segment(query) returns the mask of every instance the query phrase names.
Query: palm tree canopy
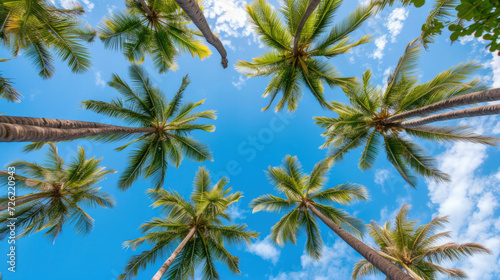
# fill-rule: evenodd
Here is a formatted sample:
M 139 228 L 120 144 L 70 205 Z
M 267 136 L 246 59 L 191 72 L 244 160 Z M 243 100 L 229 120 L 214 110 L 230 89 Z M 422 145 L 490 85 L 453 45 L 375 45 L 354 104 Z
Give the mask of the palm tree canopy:
M 491 253 L 488 249 L 481 245 L 476 243 L 470 243 L 458 244 L 453 242 L 443 243 L 443 239 L 449 239 L 451 236 L 451 232 L 447 231 L 442 232 L 438 231 L 443 228 L 448 221 L 448 217 L 435 217 L 427 224 L 416 226 L 418 221 L 408 221 L 408 213 L 410 206 L 404 204 L 396 216 L 393 226 L 388 220 L 382 227 L 373 222 L 370 226 L 370 234 L 374 239 L 379 249 L 380 254 L 403 269 L 414 278 L 418 280 L 430 280 L 439 279 L 439 273 L 453 278 L 462 279 L 468 278 L 461 269 L 441 267 L 442 263 L 456 262 L 468 256 L 483 253 Z M 380 272 L 365 260 L 361 260 L 355 266 L 353 270 L 352 279 L 359 279 L 365 276 L 379 274 Z
M 79 147 L 75 156 L 68 165 L 59 154 L 56 146 L 50 142 L 45 162 L 41 164 L 33 163 L 22 160 L 13 162 L 8 165 L 15 167 L 14 175 L 4 171 L 0 172 L 3 183 L 7 186 L 8 181 L 14 179 L 16 183 L 16 192 L 26 192 L 27 194 L 17 196 L 15 209 L 16 225 L 19 231 L 18 237 L 44 231 L 46 235 L 54 241 L 61 232 L 64 224 L 68 222 L 74 224 L 75 230 L 79 233 L 89 233 L 93 228 L 93 219 L 81 207 L 93 208 L 99 206 L 106 208 L 112 208 L 115 204 L 114 200 L 109 194 L 101 192 L 99 187 L 94 186 L 103 180 L 107 174 L 117 172 L 100 166 L 101 159 L 89 158 L 83 148 Z M 2 211 L 0 219 L 1 224 L 8 223 L 9 211 Z M 0 229 L 0 236 L 5 237 L 9 230 L 6 226 Z M 1 197 L 0 206 L 10 201 L 8 197 Z
M 479 67 L 471 63 L 463 63 L 442 72 L 429 81 L 419 84 L 418 77 L 415 71 L 416 63 L 420 49 L 419 41 L 415 40 L 409 44 L 404 54 L 400 59 L 393 73 L 389 76 L 387 88 L 384 90 L 371 84 L 371 71 L 367 71 L 363 74 L 362 83 L 349 90 L 346 94 L 350 101 L 350 105 L 338 102 L 331 102 L 332 110 L 339 115 L 333 118 L 327 117 L 315 117 L 317 125 L 326 129 L 322 135 L 327 139 L 322 147 L 333 147 L 329 157 L 336 161 L 342 159 L 345 154 L 351 150 L 364 145 L 359 163 L 359 167 L 363 170 L 371 168 L 382 146 L 384 147 L 388 160 L 411 186 L 416 186 L 416 179 L 415 174 L 439 181 L 448 181 L 448 175 L 438 170 L 433 159 L 418 145 L 411 138 L 440 142 L 463 141 L 493 145 L 497 142 L 497 138 L 478 135 L 466 126 L 441 126 L 428 125 L 409 128 L 403 126 L 398 122 L 385 122 L 392 116 L 457 96 L 477 91 L 484 88 L 477 79 L 469 80 L 470 75 Z
M 128 0 L 126 2 L 127 9 L 123 12 L 114 13 L 104 20 L 99 29 L 99 36 L 105 45 L 105 47 L 122 50 L 124 54 L 131 62 L 142 63 L 146 54 L 149 54 L 160 73 L 176 68 L 175 59 L 179 52 L 189 52 L 193 57 L 197 56 L 202 59 L 208 57 L 211 53 L 207 46 L 203 44 L 200 39 L 194 39 L 200 33 L 187 27 L 187 24 L 190 20 L 188 16 L 182 11 L 174 0 L 160 1 L 148 1 L 147 11 L 138 1 Z
M 231 188 L 225 188 L 229 181 L 223 177 L 212 185 L 209 172 L 206 168 L 200 167 L 196 174 L 193 185 L 193 191 L 189 200 L 185 199 L 176 192 L 162 189 L 147 191 L 153 201 L 153 206 L 161 208 L 165 215 L 161 218 L 155 218 L 141 226 L 144 236 L 130 241 L 125 242 L 125 246 L 135 249 L 145 242 L 151 245 L 151 249 L 131 258 L 119 279 L 129 279 L 135 277 L 139 269 L 143 269 L 165 255 L 165 253 L 186 236 L 191 229 L 196 229 L 195 233 L 177 257 L 166 275 L 167 279 L 194 279 L 195 268 L 200 268 L 204 279 L 220 279 L 216 269 L 214 261 L 220 261 L 234 273 L 241 273 L 238 267 L 239 258 L 229 253 L 225 247 L 226 244 L 235 245 L 245 241 L 249 243 L 251 238 L 257 237 L 257 233 L 249 231 L 245 224 L 227 224 L 232 221 L 227 211 L 230 205 L 238 201 L 242 196 L 242 192 L 231 192 Z
M 350 40 L 349 34 L 357 29 L 373 13 L 374 5 L 360 6 L 345 19 L 336 25 L 331 24 L 337 10 L 342 2 L 338 0 L 323 0 L 306 21 L 300 36 L 297 51 L 293 50 L 294 38 L 299 24 L 307 8 L 309 0 L 289 0 L 283 1 L 280 9 L 282 16 L 268 3 L 264 0 L 259 0 L 246 7 L 255 30 L 261 37 L 263 44 L 272 49 L 261 56 L 254 58 L 252 62 L 238 61 L 237 66 L 238 71 L 249 77 L 272 76 L 263 97 L 270 97 L 270 104 L 262 110 L 269 108 L 280 91 L 283 96 L 276 106 L 275 110 L 279 111 L 286 107 L 288 111 L 296 111 L 304 87 L 308 88 L 322 107 L 330 107 L 324 97 L 323 82 L 332 87 L 338 86 L 345 90 L 355 84 L 355 78 L 349 78 L 341 77 L 339 72 L 326 60 L 347 52 L 352 48 L 370 41 L 370 36 L 364 36 L 357 40 Z
M 318 225 L 309 209 L 305 206 L 306 202 L 311 204 L 332 221 L 358 236 L 362 237 L 363 227 L 362 221 L 354 218 L 342 210 L 328 205 L 332 203 L 337 203 L 341 205 L 347 205 L 356 200 L 368 200 L 367 190 L 362 186 L 350 183 L 345 183 L 332 188 L 324 189 L 327 182 L 327 174 L 330 169 L 332 161 L 328 160 L 318 162 L 309 175 L 304 174 L 297 158 L 289 155 L 285 157 L 282 167 L 269 167 L 268 177 L 279 193 L 283 193 L 285 197 L 280 197 L 269 194 L 254 199 L 250 205 L 254 212 L 264 210 L 270 212 L 289 211 L 272 227 L 271 240 L 281 246 L 288 242 L 296 243 L 297 236 L 302 228 L 307 234 L 306 249 L 309 255 L 316 259 L 320 258 L 323 243 Z
M 31 60 L 43 78 L 51 78 L 55 72 L 53 55 L 48 51 L 53 48 L 57 55 L 66 62 L 74 73 L 86 72 L 91 66 L 90 53 L 81 43 L 86 42 L 92 42 L 96 32 L 88 25 L 82 28 L 78 17 L 84 13 L 83 7 L 76 1 L 71 3 L 72 7 L 68 9 L 57 8 L 51 1 L 39 0 L 6 0 L 0 3 L 0 39 L 10 50 L 13 56 L 17 56 L 22 49 L 26 56 Z
M 153 85 L 142 67 L 133 64 L 129 69 L 129 75 L 132 81 L 131 86 L 117 75 L 113 75 L 112 80 L 107 84 L 119 92 L 122 98 L 116 98 L 109 102 L 89 100 L 82 102 L 84 108 L 106 116 L 117 118 L 135 126 L 152 129 L 150 132 L 127 133 L 113 134 L 95 137 L 96 140 L 112 141 L 134 138 L 127 144 L 116 149 L 120 151 L 135 143 L 136 149 L 132 151 L 129 160 L 129 165 L 121 175 L 119 181 L 119 188 L 123 190 L 129 188 L 136 179 L 142 175 L 152 178 L 155 188 L 161 188 L 165 179 L 168 163 L 178 167 L 184 156 L 199 162 L 212 158 L 209 148 L 188 135 L 193 131 L 199 130 L 211 132 L 215 131 L 215 126 L 195 123 L 199 118 L 216 119 L 215 111 L 191 112 L 197 107 L 202 105 L 204 101 L 182 103 L 185 90 L 189 83 L 189 77 L 185 76 L 180 87 L 174 97 L 169 101 L 161 90 Z

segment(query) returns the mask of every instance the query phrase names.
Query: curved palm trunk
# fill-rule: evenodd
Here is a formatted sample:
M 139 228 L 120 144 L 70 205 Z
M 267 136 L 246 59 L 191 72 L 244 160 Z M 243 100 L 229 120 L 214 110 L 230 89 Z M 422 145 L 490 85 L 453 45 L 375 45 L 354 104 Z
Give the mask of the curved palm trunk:
M 151 10 L 147 4 L 144 0 L 139 0 L 139 2 L 149 17 L 153 17 L 153 14 Z
M 410 128 L 419 126 L 434 122 L 441 121 L 463 118 L 480 116 L 489 115 L 500 114 L 500 104 L 492 105 L 479 107 L 460 110 L 443 113 L 437 114 L 422 118 L 411 120 L 405 121 L 400 124 L 401 127 L 406 128 Z
M 375 267 L 383 273 L 390 279 L 407 280 L 415 280 L 405 273 L 392 263 L 380 255 L 374 250 L 344 230 L 338 225 L 329 219 L 319 211 L 310 203 L 306 203 L 306 206 L 329 227 L 350 246 L 360 254 Z
M 226 50 L 221 42 L 212 32 L 200 8 L 195 0 L 175 0 L 177 3 L 184 11 L 189 17 L 192 21 L 202 33 L 208 43 L 215 47 L 221 56 L 221 63 L 223 68 L 227 68 L 228 63 L 227 54 Z
M 494 101 L 500 100 L 500 87 L 495 89 L 491 89 L 455 97 L 416 109 L 401 113 L 393 116 L 384 121 L 384 123 L 391 123 L 398 120 L 403 119 L 409 118 L 417 116 L 426 115 L 434 112 L 452 108 L 465 105 L 469 105 L 478 103 Z
M 164 263 L 162 266 L 153 277 L 152 280 L 160 280 L 164 274 L 168 269 L 171 265 L 177 256 L 182 250 L 194 234 L 196 230 L 196 228 L 192 228 L 187 235 L 178 246 L 171 255 Z
M 295 33 L 293 52 L 297 54 L 298 48 L 298 44 L 300 40 L 301 33 L 306 22 L 309 17 L 310 16 L 321 1 L 322 0 L 311 0 L 297 28 L 296 35 Z
M 146 128 L 138 127 L 124 127 L 97 123 L 38 118 L 31 118 L 4 116 L 0 116 L 0 142 L 44 142 L 72 140 L 86 137 L 113 134 L 138 133 L 152 133 L 156 130 L 151 127 Z

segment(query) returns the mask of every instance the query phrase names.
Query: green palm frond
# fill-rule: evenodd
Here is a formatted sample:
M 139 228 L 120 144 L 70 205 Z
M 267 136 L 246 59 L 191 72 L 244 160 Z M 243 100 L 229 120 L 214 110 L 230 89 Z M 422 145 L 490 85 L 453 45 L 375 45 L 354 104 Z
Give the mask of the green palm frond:
M 193 192 L 189 201 L 185 199 L 176 192 L 169 192 L 162 189 L 152 189 L 147 192 L 153 201 L 153 207 L 160 207 L 163 213 L 164 218 L 155 218 L 145 223 L 140 227 L 144 235 L 139 238 L 125 242 L 126 246 L 134 249 L 146 242 L 154 247 L 130 259 L 120 279 L 130 279 L 136 276 L 139 270 L 155 263 L 159 258 L 163 258 L 167 248 L 171 248 L 184 240 L 185 244 L 168 268 L 164 276 L 170 279 L 193 279 L 196 267 L 200 267 L 205 279 L 219 279 L 215 264 L 216 261 L 222 262 L 234 273 L 240 273 L 239 266 L 239 258 L 230 254 L 226 248 L 226 244 L 231 246 L 245 242 L 250 243 L 251 239 L 257 237 L 257 233 L 248 230 L 246 224 L 222 224 L 221 219 L 229 220 L 228 206 L 240 199 L 241 192 L 231 192 L 231 188 L 226 188 L 228 181 L 224 177 L 215 184 L 211 183 L 209 171 L 202 166 L 195 175 Z
M 66 164 L 54 144 L 49 143 L 49 149 L 46 155 L 44 163 L 38 164 L 22 161 L 16 161 L 9 164 L 9 166 L 16 166 L 16 179 L 19 180 L 16 185 L 27 190 L 28 194 L 16 197 L 16 215 L 17 219 L 16 223 L 20 236 L 28 235 L 45 230 L 45 235 L 55 242 L 63 227 L 66 223 L 73 224 L 76 233 L 88 234 L 94 228 L 94 219 L 81 207 L 92 208 L 99 206 L 105 208 L 112 208 L 115 204 L 113 197 L 101 191 L 99 187 L 92 187 L 104 179 L 109 173 L 115 173 L 115 170 L 106 170 L 100 164 L 101 159 L 89 158 L 83 148 L 79 147 L 78 151 L 70 163 Z M 0 172 L 0 178 L 8 175 Z M 1 217 L 0 222 L 2 222 L 7 218 Z
M 478 254 L 491 253 L 490 250 L 479 244 L 475 243 L 470 243 L 458 244 L 451 242 L 443 243 L 442 238 L 450 239 L 450 232 L 437 232 L 449 222 L 448 217 L 435 217 L 427 224 L 422 224 L 416 228 L 417 221 L 412 221 L 408 219 L 410 205 L 403 205 L 395 217 L 395 221 L 393 226 L 388 222 L 382 227 L 374 222 L 370 225 L 370 234 L 374 239 L 380 254 L 387 259 L 405 270 L 409 275 L 423 279 L 438 279 L 441 274 L 452 278 L 463 279 L 467 278 L 465 273 L 461 269 L 447 268 L 440 265 L 461 260 L 465 257 L 472 256 Z M 360 260 L 354 267 L 352 275 L 352 279 L 359 279 L 365 276 L 380 274 L 380 272 L 365 260 Z
M 6 78 L 4 78 L 0 73 L 0 97 L 1 99 L 5 99 L 10 102 L 19 102 L 22 97 L 22 95 L 13 87 L 13 83 L 10 79 Z

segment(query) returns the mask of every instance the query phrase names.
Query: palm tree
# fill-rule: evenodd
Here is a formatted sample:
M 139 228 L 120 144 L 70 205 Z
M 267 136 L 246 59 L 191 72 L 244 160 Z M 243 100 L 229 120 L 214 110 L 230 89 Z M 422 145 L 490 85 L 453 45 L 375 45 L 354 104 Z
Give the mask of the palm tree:
M 455 244 L 454 242 L 442 243 L 442 238 L 450 238 L 450 231 L 438 232 L 448 221 L 448 217 L 436 217 L 432 219 L 430 223 L 422 225 L 416 228 L 417 221 L 409 221 L 408 216 L 409 206 L 404 204 L 395 218 L 394 227 L 391 227 L 390 222 L 386 222 L 383 227 L 373 222 L 369 227 L 371 228 L 370 233 L 379 248 L 378 253 L 399 267 L 404 270 L 416 280 L 429 280 L 440 279 L 437 275 L 442 274 L 455 279 L 464 279 L 468 277 L 461 269 L 441 267 L 441 263 L 454 262 L 462 259 L 467 256 L 471 256 L 481 253 L 491 253 L 488 249 L 481 245 L 476 243 Z M 365 260 L 361 260 L 355 265 L 352 275 L 353 280 L 362 278 L 364 276 L 380 274 L 380 271 Z
M 440 73 L 430 81 L 418 85 L 418 78 L 414 70 L 420 47 L 419 41 L 415 40 L 409 44 L 394 71 L 389 77 L 387 88 L 383 90 L 370 84 L 371 72 L 367 70 L 363 75 L 363 82 L 346 93 L 350 101 L 350 105 L 332 101 L 333 110 L 339 117 L 315 117 L 316 123 L 327 130 L 323 134 L 327 139 L 322 147 L 333 147 L 329 156 L 335 160 L 341 160 L 346 153 L 364 144 L 359 166 L 363 170 L 371 168 L 382 145 L 390 162 L 410 185 L 415 186 L 417 180 L 412 173 L 439 181 L 448 181 L 448 175 L 437 169 L 434 160 L 417 144 L 411 141 L 410 137 L 440 142 L 463 141 L 493 145 L 500 139 L 476 134 L 465 125 L 445 126 L 424 125 L 432 122 L 500 113 L 500 105 L 491 105 L 435 114 L 423 118 L 411 119 L 460 106 L 500 99 L 500 89 L 477 91 L 483 89 L 479 80 L 467 81 L 468 77 L 479 67 L 471 63 L 460 64 Z
M 99 36 L 107 48 L 123 50 L 125 56 L 132 62 L 143 62 L 146 53 L 151 56 L 155 65 L 161 73 L 175 68 L 175 58 L 181 50 L 183 52 L 188 52 L 192 55 L 204 59 L 210 55 L 209 49 L 199 40 L 195 39 L 195 31 L 187 27 L 187 23 L 189 20 L 186 15 L 182 13 L 175 1 L 150 1 L 150 6 L 144 1 L 127 0 L 126 3 L 127 8 L 126 12 L 121 12 L 113 14 L 103 21 L 99 29 Z
M 338 86 L 345 90 L 355 85 L 355 78 L 349 78 L 341 77 L 337 70 L 326 60 L 347 52 L 352 48 L 370 41 L 370 36 L 364 36 L 356 41 L 349 41 L 349 34 L 357 29 L 374 11 L 374 5 L 360 6 L 344 20 L 338 24 L 330 27 L 331 22 L 342 1 L 330 0 L 321 1 L 317 8 L 312 7 L 308 9 L 308 0 L 284 0 L 281 8 L 283 20 L 270 4 L 263 0 L 259 0 L 246 7 L 249 15 L 257 33 L 261 36 L 263 43 L 272 49 L 263 55 L 253 59 L 253 62 L 238 61 L 237 70 L 248 77 L 267 76 L 272 76 L 263 96 L 270 97 L 270 104 L 262 110 L 267 110 L 281 91 L 282 97 L 275 108 L 278 112 L 286 106 L 288 111 L 296 111 L 304 86 L 310 90 L 321 106 L 329 108 L 330 106 L 325 99 L 322 85 L 324 81 L 331 87 Z M 297 30 L 301 19 L 307 19 L 304 23 L 302 30 Z M 325 35 L 327 28 L 331 28 L 330 32 Z M 311 17 L 307 16 L 306 12 L 311 12 Z
M 136 276 L 139 268 L 144 269 L 149 264 L 153 264 L 157 258 L 170 248 L 179 243 L 171 255 L 164 263 L 152 279 L 159 280 L 166 273 L 167 279 L 193 279 L 197 267 L 202 266 L 203 279 L 220 279 L 213 261 L 221 261 L 234 273 L 239 273 L 239 258 L 229 253 L 224 244 L 234 245 L 246 241 L 250 243 L 250 239 L 257 237 L 257 233 L 246 230 L 246 224 L 234 224 L 228 225 L 222 220 L 231 221 L 227 208 L 242 197 L 242 192 L 230 193 L 232 188 L 224 188 L 228 181 L 224 176 L 212 187 L 208 169 L 202 167 L 197 171 L 194 181 L 194 188 L 190 200 L 186 200 L 177 193 L 164 190 L 152 190 L 148 192 L 154 202 L 153 207 L 160 207 L 165 213 L 164 218 L 155 218 L 141 226 L 144 236 L 127 242 L 125 246 L 135 249 L 145 242 L 152 244 L 152 248 L 130 259 L 124 273 L 118 279 L 129 279 Z
M 12 86 L 12 82 L 7 78 L 4 78 L 0 73 L 0 98 L 12 102 L 20 102 L 20 98 L 23 96 Z
M 169 162 L 179 167 L 184 155 L 193 160 L 201 162 L 207 159 L 212 160 L 211 153 L 207 147 L 189 136 L 192 131 L 201 130 L 211 132 L 215 130 L 215 126 L 195 123 L 199 118 L 216 119 L 215 111 L 205 111 L 192 113 L 193 109 L 203 104 L 204 100 L 195 103 L 191 102 L 182 105 L 182 100 L 185 90 L 189 83 L 189 78 L 185 76 L 179 89 L 169 103 L 160 89 L 152 85 L 145 71 L 140 66 L 132 65 L 129 69 L 129 74 L 134 85 L 129 85 L 117 75 L 114 75 L 109 85 L 117 90 L 123 98 L 116 98 L 110 102 L 90 100 L 83 102 L 83 108 L 111 117 L 117 118 L 125 121 L 133 126 L 127 127 L 90 122 L 61 120 L 55 119 L 0 116 L 0 141 L 7 142 L 36 142 L 63 141 L 81 138 L 89 138 L 105 141 L 114 141 L 133 138 L 131 142 L 118 148 L 119 152 L 136 142 L 137 147 L 131 154 L 128 167 L 120 176 L 119 188 L 123 190 L 128 189 L 139 176 L 152 177 L 156 188 L 160 188 L 163 184 Z M 27 149 L 35 149 L 40 147 L 42 143 L 33 143 Z
M 100 166 L 101 159 L 88 158 L 84 149 L 79 147 L 75 156 L 69 164 L 65 164 L 64 160 L 59 154 L 56 146 L 50 142 L 46 158 L 46 162 L 42 164 L 33 163 L 22 160 L 16 161 L 9 164 L 9 171 L 0 171 L 0 176 L 6 186 L 11 186 L 10 181 L 15 182 L 15 190 L 18 194 L 22 189 L 28 193 L 15 197 L 15 200 L 3 196 L 0 200 L 0 210 L 2 214 L 0 218 L 0 223 L 5 225 L 14 214 L 16 218 L 16 230 L 22 230 L 18 237 L 42 231 L 54 241 L 61 232 L 64 224 L 68 222 L 74 224 L 75 230 L 79 233 L 88 233 L 93 229 L 94 221 L 85 211 L 82 206 L 93 208 L 99 206 L 106 208 L 112 208 L 115 203 L 113 199 L 109 194 L 101 192 L 99 187 L 94 186 L 103 180 L 107 174 L 117 172 Z M 0 229 L 0 236 L 5 237 L 10 229 L 4 226 Z
M 367 259 L 385 274 L 393 279 L 410 280 L 412 279 L 395 266 L 383 258 L 372 249 L 342 228 L 342 227 L 362 238 L 362 223 L 340 209 L 332 207 L 322 203 L 337 203 L 345 206 L 356 200 L 368 200 L 367 190 L 362 186 L 355 184 L 345 183 L 332 188 L 322 190 L 327 181 L 327 174 L 331 167 L 332 161 L 328 159 L 317 163 L 309 175 L 305 175 L 297 158 L 287 155 L 281 167 L 269 167 L 268 178 L 280 193 L 284 193 L 285 198 L 283 198 L 268 194 L 255 199 L 250 203 L 254 213 L 263 210 L 271 212 L 291 210 L 285 215 L 272 227 L 271 240 L 281 246 L 288 241 L 296 244 L 297 235 L 302 227 L 306 233 L 306 250 L 313 259 L 320 259 L 323 242 L 314 215 L 321 220 L 350 246 Z
M 196 0 L 175 0 L 177 3 L 189 17 L 192 21 L 197 27 L 203 35 L 208 43 L 215 47 L 221 56 L 221 63 L 224 69 L 227 68 L 228 63 L 227 54 L 226 50 L 221 42 L 218 37 L 213 34 Z M 140 0 L 138 1 L 144 2 L 144 0 Z
M 56 53 L 62 60 L 67 62 L 73 73 L 79 73 L 87 71 L 91 66 L 90 53 L 81 43 L 86 42 L 92 42 L 96 32 L 90 26 L 80 27 L 78 17 L 84 13 L 82 6 L 77 2 L 73 2 L 71 9 L 62 9 L 55 7 L 51 1 L 37 0 L 6 0 L 0 3 L 0 41 L 9 48 L 13 56 L 18 56 L 21 50 L 33 63 L 43 78 L 51 78 L 55 72 L 53 56 L 49 50 L 54 49 Z

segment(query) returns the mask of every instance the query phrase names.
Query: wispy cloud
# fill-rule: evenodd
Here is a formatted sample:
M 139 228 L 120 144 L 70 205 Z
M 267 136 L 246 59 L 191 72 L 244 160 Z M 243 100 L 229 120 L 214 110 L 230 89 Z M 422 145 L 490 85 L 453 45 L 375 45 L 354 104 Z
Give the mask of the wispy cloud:
M 389 31 L 391 35 L 391 42 L 394 43 L 396 42 L 396 38 L 401 32 L 403 28 L 404 24 L 404 22 L 408 16 L 409 12 L 406 8 L 402 7 L 400 8 L 395 8 L 387 18 L 385 25 Z
M 500 169 L 488 174 L 482 172 L 489 153 L 489 148 L 485 145 L 458 142 L 450 146 L 438 157 L 440 169 L 450 174 L 452 180 L 448 183 L 440 184 L 433 182 L 428 182 L 429 194 L 432 205 L 437 208 L 436 215 L 450 215 L 450 223 L 447 229 L 454 232 L 454 241 L 459 243 L 472 242 L 477 242 L 492 250 L 493 255 L 479 255 L 469 258 L 459 266 L 467 272 L 471 280 L 487 280 L 498 279 L 500 275 L 500 217 L 497 210 L 500 202 Z M 494 117 L 475 119 L 466 123 L 481 132 L 490 134 L 495 132 L 500 118 Z
M 101 72 L 99 71 L 98 70 L 95 74 L 95 82 L 96 86 L 98 86 L 102 88 L 104 88 L 106 84 L 104 80 L 103 80 L 101 76 Z
M 280 255 L 280 250 L 274 245 L 272 243 L 270 239 L 270 236 L 266 236 L 263 240 L 259 240 L 254 243 L 253 243 L 247 247 L 247 251 L 260 257 L 266 260 L 267 260 L 271 261 L 274 265 L 279 259 Z

